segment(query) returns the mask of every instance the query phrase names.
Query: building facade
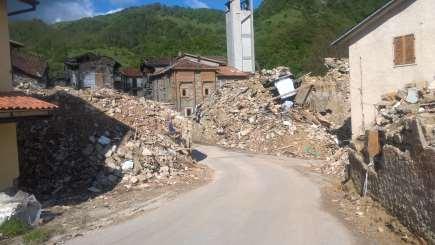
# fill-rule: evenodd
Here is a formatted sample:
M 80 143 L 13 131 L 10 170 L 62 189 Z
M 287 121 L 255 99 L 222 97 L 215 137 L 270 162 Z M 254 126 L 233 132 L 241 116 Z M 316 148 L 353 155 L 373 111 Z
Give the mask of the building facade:
M 203 64 L 197 61 L 192 61 L 188 58 L 181 58 L 175 62 L 175 63 L 163 70 L 152 75 L 151 78 L 153 89 L 153 99 L 159 101 L 171 104 L 176 110 L 189 117 L 193 114 L 196 106 L 201 103 L 216 90 L 216 75 L 217 67 Z
M 144 93 L 145 89 L 144 90 L 145 82 L 146 78 L 142 72 L 139 68 L 133 68 L 129 67 L 131 68 L 123 68 L 120 70 L 121 82 L 121 87 L 123 91 L 130 94 L 130 95 L 144 97 Z
M 383 94 L 402 88 L 408 83 L 425 81 L 432 83 L 435 79 L 435 25 L 433 14 L 435 7 L 435 1 L 429 0 L 399 0 L 391 1 L 346 33 L 331 45 L 341 48 L 349 48 L 351 100 L 352 127 L 353 137 L 361 136 L 374 122 L 376 113 L 375 104 L 379 102 Z
M 91 53 L 87 53 L 82 55 L 71 58 L 66 59 L 64 63 L 65 79 L 68 82 L 74 87 L 78 89 L 85 88 L 91 88 L 91 89 L 107 87 L 108 88 L 113 88 L 115 83 L 120 81 L 119 70 L 121 66 L 118 62 L 111 58 L 106 56 L 102 56 Z

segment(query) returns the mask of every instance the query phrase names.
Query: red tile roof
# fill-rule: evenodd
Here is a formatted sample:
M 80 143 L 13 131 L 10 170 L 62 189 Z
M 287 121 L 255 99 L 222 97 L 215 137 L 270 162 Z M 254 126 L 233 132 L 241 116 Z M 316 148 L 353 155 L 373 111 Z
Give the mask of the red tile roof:
M 128 68 L 122 68 L 120 72 L 121 72 L 121 74 L 126 76 L 129 77 L 143 77 L 143 75 L 141 71 L 139 70 L 141 69 L 135 68 L 130 67 Z
M 41 78 L 43 77 L 48 67 L 48 65 L 46 61 L 45 61 L 41 58 L 37 56 L 21 52 L 22 51 L 13 50 L 11 53 L 11 57 L 12 65 L 14 69 L 17 69 L 26 74 L 34 77 Z
M 245 72 L 243 72 L 233 67 L 229 66 L 220 66 L 217 72 L 218 74 L 218 76 L 236 77 L 244 77 L 248 78 L 249 76 L 249 74 Z
M 58 106 L 26 95 L 22 93 L 18 92 L 7 92 L 5 93 L 0 93 L 0 111 L 21 110 L 27 110 L 25 111 L 34 110 L 52 110 L 58 108 Z

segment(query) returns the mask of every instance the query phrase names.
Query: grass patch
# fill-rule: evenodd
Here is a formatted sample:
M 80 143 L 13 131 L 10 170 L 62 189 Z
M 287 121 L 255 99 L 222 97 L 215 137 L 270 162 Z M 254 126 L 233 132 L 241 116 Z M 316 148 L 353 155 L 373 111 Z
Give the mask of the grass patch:
M 4 234 L 2 235 L 9 238 L 10 238 L 18 236 L 23 234 L 31 230 L 31 227 L 25 223 L 17 219 L 10 219 L 2 224 L 0 227 L 0 233 Z
M 50 232 L 47 230 L 40 229 L 36 229 L 29 232 L 23 236 L 24 243 L 27 245 L 33 245 L 42 244 L 47 241 L 50 237 Z

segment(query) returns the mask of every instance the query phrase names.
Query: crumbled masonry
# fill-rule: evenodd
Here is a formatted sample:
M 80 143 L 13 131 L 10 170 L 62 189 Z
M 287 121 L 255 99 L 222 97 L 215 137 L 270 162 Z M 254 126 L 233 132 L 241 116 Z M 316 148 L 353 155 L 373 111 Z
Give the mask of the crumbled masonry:
M 234 148 L 256 152 L 268 153 L 314 159 L 329 159 L 338 149 L 339 142 L 335 135 L 328 132 L 331 124 L 321 113 L 314 112 L 302 104 L 295 107 L 288 107 L 281 105 L 267 84 L 271 81 L 283 75 L 291 75 L 289 68 L 279 67 L 272 70 L 265 70 L 248 80 L 236 82 L 224 85 L 222 89 L 213 94 L 209 100 L 201 106 L 197 116 L 198 122 L 195 127 L 194 138 L 203 142 L 216 144 L 229 148 Z M 339 76 L 337 83 L 348 83 L 348 76 L 347 69 L 342 68 L 348 63 L 344 63 L 333 68 L 333 72 L 343 70 L 344 74 Z M 347 85 L 335 84 L 334 91 L 329 93 L 338 91 L 337 87 L 344 91 L 343 97 L 348 97 Z M 308 82 L 302 81 L 302 87 L 312 83 L 308 76 Z M 318 102 L 327 104 L 332 96 Z M 320 87 L 320 77 L 318 77 L 319 82 L 315 83 L 315 88 Z M 326 76 L 333 83 L 333 75 Z
M 45 200 L 66 195 L 81 195 L 86 196 L 93 193 L 100 193 L 110 190 L 119 183 L 126 185 L 142 185 L 151 180 L 164 181 L 176 175 L 183 175 L 192 165 L 193 161 L 190 152 L 190 134 L 192 123 L 167 107 L 159 103 L 126 95 L 109 89 L 101 89 L 96 91 L 86 90 L 74 90 L 67 88 L 57 87 L 49 90 L 38 90 L 37 94 L 47 100 L 60 106 L 53 116 L 45 120 L 25 121 L 19 122 L 18 138 L 21 168 L 20 183 L 22 189 L 35 194 L 39 200 Z M 169 133 L 168 126 L 171 121 L 177 132 L 173 134 Z

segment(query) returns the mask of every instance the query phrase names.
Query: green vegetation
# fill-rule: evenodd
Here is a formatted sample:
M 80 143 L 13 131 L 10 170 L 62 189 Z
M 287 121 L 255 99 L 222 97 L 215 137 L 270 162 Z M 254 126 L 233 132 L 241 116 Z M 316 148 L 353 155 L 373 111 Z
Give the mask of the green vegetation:
M 26 245 L 35 245 L 42 244 L 50 239 L 50 232 L 46 230 L 40 229 L 36 229 L 29 232 L 23 236 L 23 239 Z
M 323 58 L 334 54 L 329 48 L 329 44 L 343 32 L 357 23 L 367 16 L 372 12 L 387 2 L 387 0 L 264 0 L 256 13 L 256 24 L 255 29 L 256 33 L 256 46 L 257 60 L 262 66 L 271 67 L 284 64 L 290 66 L 295 73 L 312 71 L 317 72 L 321 72 L 323 68 Z
M 192 9 L 177 7 L 168 7 L 156 4 L 140 7 L 130 8 L 115 14 L 82 19 L 77 21 L 59 23 L 50 25 L 38 20 L 14 22 L 10 24 L 12 38 L 25 44 L 27 50 L 41 55 L 48 60 L 52 71 L 62 72 L 64 58 L 87 51 L 112 56 L 125 66 L 136 66 L 143 57 L 175 56 L 179 51 L 208 55 L 226 55 L 225 19 L 223 11 L 204 9 Z M 257 62 L 262 67 L 270 68 L 279 65 L 289 65 L 294 72 L 313 71 L 317 72 L 321 70 L 324 57 L 330 55 L 328 47 L 332 40 L 386 2 L 388 0 L 264 0 L 255 13 L 255 27 Z
M 7 237 L 15 237 L 23 234 L 29 231 L 31 228 L 30 226 L 19 220 L 15 219 L 10 219 L 2 224 L 0 227 L 0 233 Z

